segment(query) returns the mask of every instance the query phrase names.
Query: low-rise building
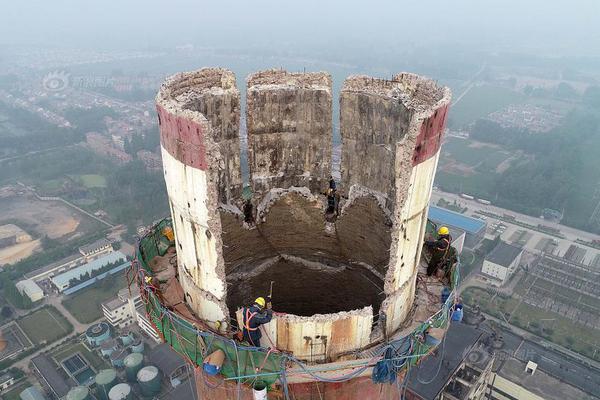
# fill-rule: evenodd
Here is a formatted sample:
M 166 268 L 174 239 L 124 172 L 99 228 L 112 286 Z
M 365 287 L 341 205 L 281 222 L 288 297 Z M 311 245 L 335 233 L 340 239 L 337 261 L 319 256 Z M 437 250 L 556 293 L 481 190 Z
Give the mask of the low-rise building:
M 101 269 L 109 264 L 115 263 L 121 261 L 126 261 L 126 256 L 117 250 L 116 252 L 112 252 L 78 267 L 74 268 L 63 273 L 52 277 L 50 280 L 59 292 L 62 292 L 70 287 L 72 279 L 79 279 L 87 274 L 92 274 L 93 272 Z
M 520 263 L 521 257 L 523 253 L 523 249 L 519 247 L 500 241 L 496 246 L 485 258 L 482 267 L 482 273 L 490 278 L 490 282 L 497 286 L 501 286 L 507 282 L 510 277 L 517 269 Z
M 142 300 L 137 287 L 132 287 L 131 290 L 129 288 L 125 288 L 119 291 L 117 297 L 109 301 L 102 303 L 102 307 L 103 313 L 108 322 L 115 328 L 121 329 L 126 327 L 133 323 L 137 322 L 137 314 L 136 309 L 143 305 Z
M 428 213 L 428 218 L 438 225 L 443 225 L 447 227 L 465 232 L 464 246 L 470 249 L 472 249 L 479 245 L 484 238 L 486 229 L 486 222 L 480 219 L 474 218 L 446 209 L 430 205 Z
M 55 398 L 62 398 L 69 392 L 70 386 L 68 383 L 58 371 L 58 368 L 46 354 L 40 354 L 31 359 L 31 368 L 34 373 L 42 385 L 51 396 Z
M 97 241 L 90 244 L 79 247 L 79 251 L 82 256 L 90 258 L 91 257 L 96 257 L 102 254 L 106 254 L 112 252 L 113 250 L 112 244 L 106 239 L 101 239 Z
M 11 374 L 7 373 L 0 375 L 0 391 L 3 391 L 7 389 L 14 384 L 14 378 Z
M 36 302 L 42 300 L 44 297 L 44 292 L 42 288 L 36 283 L 30 279 L 26 279 L 20 281 L 15 285 L 19 292 L 23 295 L 28 297 L 32 302 Z
M 143 305 L 136 309 L 136 315 L 137 323 L 141 330 L 147 335 L 151 338 L 157 343 L 161 343 L 162 341 L 156 330 L 152 324 L 147 317 L 147 313 Z

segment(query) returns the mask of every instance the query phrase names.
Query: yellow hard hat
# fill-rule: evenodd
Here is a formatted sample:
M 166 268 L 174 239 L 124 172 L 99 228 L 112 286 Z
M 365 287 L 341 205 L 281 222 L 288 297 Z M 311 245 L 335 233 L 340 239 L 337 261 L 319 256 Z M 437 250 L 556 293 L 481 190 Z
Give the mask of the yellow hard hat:
M 448 235 L 449 233 L 449 229 L 445 226 L 441 226 L 438 230 L 438 235 Z
M 260 306 L 264 308 L 266 304 L 266 302 L 264 298 L 262 297 L 258 297 L 255 301 L 254 303 L 259 305 Z

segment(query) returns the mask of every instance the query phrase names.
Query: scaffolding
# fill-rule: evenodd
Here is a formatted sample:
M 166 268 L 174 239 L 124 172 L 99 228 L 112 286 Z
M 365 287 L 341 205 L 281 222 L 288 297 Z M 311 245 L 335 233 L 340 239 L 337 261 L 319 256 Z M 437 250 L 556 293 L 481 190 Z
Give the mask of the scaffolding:
M 394 338 L 370 351 L 370 356 L 358 359 L 351 363 L 351 367 L 325 364 L 319 365 L 309 365 L 290 354 L 271 348 L 267 349 L 249 346 L 236 340 L 234 336 L 210 330 L 202 321 L 189 320 L 176 312 L 167 308 L 162 302 L 152 281 L 152 271 L 148 262 L 157 256 L 164 256 L 169 248 L 175 245 L 173 236 L 165 234 L 172 226 L 171 218 L 166 218 L 155 224 L 139 241 L 136 251 L 136 256 L 128 273 L 130 287 L 137 282 L 144 304 L 148 319 L 156 330 L 159 336 L 198 370 L 206 385 L 211 386 L 201 368 L 205 357 L 217 350 L 222 350 L 226 357 L 220 372 L 224 378 L 222 382 L 231 381 L 237 383 L 239 399 L 240 385 L 252 385 L 259 380 L 269 387 L 275 384 L 279 385 L 285 398 L 289 399 L 287 379 L 295 375 L 302 375 L 317 382 L 344 382 L 365 374 L 369 369 L 373 369 L 372 379 L 376 382 L 395 383 L 395 378 L 408 370 L 445 341 L 427 341 L 427 333 L 432 328 L 447 329 L 455 303 L 458 299 L 459 262 L 453 270 L 451 276 L 451 293 L 438 311 L 409 334 L 400 338 Z M 406 390 L 405 381 L 401 385 L 396 381 L 399 390 Z M 331 372 L 339 370 L 340 374 L 332 376 Z

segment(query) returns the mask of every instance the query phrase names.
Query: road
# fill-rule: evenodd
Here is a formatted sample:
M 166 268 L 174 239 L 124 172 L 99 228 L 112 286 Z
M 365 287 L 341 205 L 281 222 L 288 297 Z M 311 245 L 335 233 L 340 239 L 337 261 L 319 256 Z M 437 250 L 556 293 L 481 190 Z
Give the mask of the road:
M 482 74 L 485 69 L 488 63 L 484 63 L 467 84 L 467 86 L 465 90 L 453 101 L 451 105 L 452 107 L 459 103 L 466 94 L 475 86 L 477 77 Z
M 450 202 L 455 200 L 469 209 L 469 213 L 480 211 L 490 212 L 498 215 L 509 214 L 516 217 L 517 220 L 535 226 L 540 224 L 559 229 L 561 233 L 565 238 L 561 239 L 536 231 L 530 231 L 535 235 L 529 242 L 530 251 L 540 237 L 545 237 L 564 241 L 565 245 L 559 248 L 563 253 L 569 245 L 566 242 L 574 243 L 581 247 L 585 248 L 591 256 L 600 253 L 598 250 L 575 242 L 578 238 L 587 241 L 600 240 L 600 236 L 595 234 L 555 223 L 550 222 L 541 218 L 526 215 L 491 205 L 485 205 L 472 200 L 464 199 L 457 194 L 445 192 L 438 189 L 432 192 L 431 200 L 431 204 L 436 204 L 441 197 Z M 508 238 L 512 233 L 518 229 L 527 229 L 520 226 L 511 224 L 505 221 L 500 221 L 504 224 L 513 227 L 508 230 L 502 235 L 503 239 Z

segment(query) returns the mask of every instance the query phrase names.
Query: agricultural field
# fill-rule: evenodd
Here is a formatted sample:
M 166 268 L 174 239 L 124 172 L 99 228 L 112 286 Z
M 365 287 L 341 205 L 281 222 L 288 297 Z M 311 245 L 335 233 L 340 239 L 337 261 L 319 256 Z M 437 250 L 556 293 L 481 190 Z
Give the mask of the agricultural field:
M 502 109 L 509 105 L 522 103 L 528 100 L 526 96 L 520 93 L 504 87 L 483 84 L 485 85 L 475 86 L 455 105 L 451 109 L 449 120 L 450 127 L 455 128 L 464 128 L 478 119 L 485 117 L 491 113 Z
M 442 146 L 441 155 L 436 177 L 436 184 L 446 191 L 458 193 L 468 193 L 486 198 L 495 191 L 495 179 L 513 163 L 517 162 L 525 157 L 522 153 L 511 153 L 500 146 L 452 137 L 449 137 Z
M 120 289 L 124 288 L 127 284 L 126 279 L 122 274 L 117 274 L 111 277 L 108 277 L 87 288 L 75 293 L 61 302 L 73 316 L 81 323 L 92 323 L 103 316 L 100 304 L 115 297 Z
M 106 179 L 103 175 L 93 174 L 83 174 L 85 175 L 80 175 L 72 177 L 76 181 L 84 186 L 89 189 L 94 188 L 105 188 L 107 185 Z
M 73 326 L 53 307 L 43 307 L 22 318 L 18 323 L 30 340 L 36 345 L 43 343 L 51 343 L 70 334 L 73 330 Z

